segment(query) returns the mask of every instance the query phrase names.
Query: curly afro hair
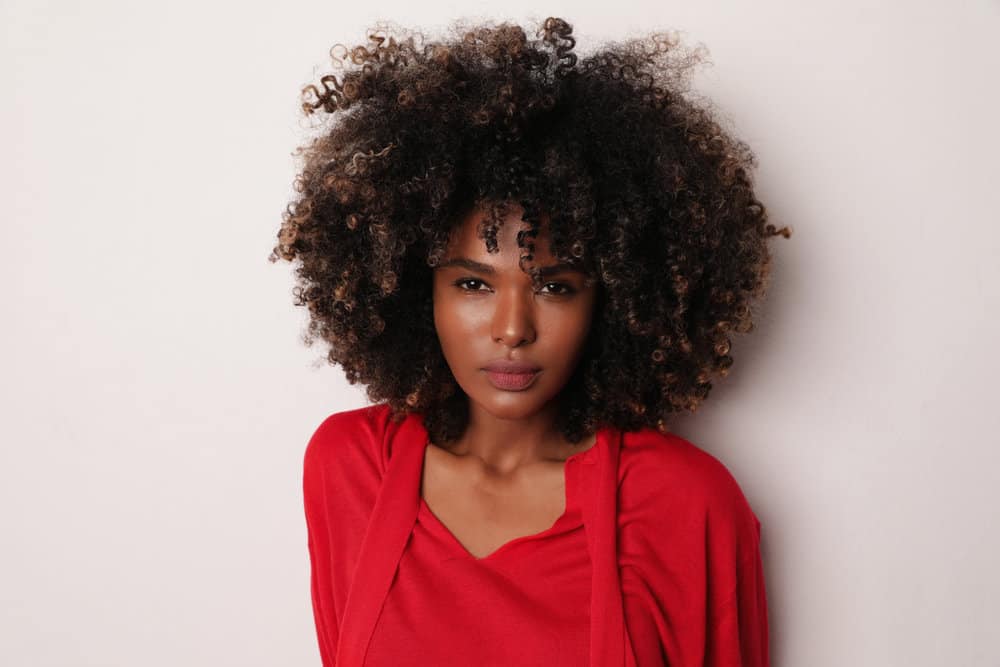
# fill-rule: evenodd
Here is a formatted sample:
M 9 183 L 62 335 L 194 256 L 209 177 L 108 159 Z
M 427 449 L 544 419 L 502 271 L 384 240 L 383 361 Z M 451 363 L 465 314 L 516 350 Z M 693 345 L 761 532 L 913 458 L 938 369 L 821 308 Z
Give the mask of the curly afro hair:
M 611 44 L 578 61 L 570 23 L 547 17 L 531 40 L 522 28 L 508 22 L 451 23 L 451 40 L 426 42 L 421 34 L 382 23 L 369 33 L 367 46 L 335 45 L 330 52 L 341 74 L 328 74 L 301 90 L 305 115 L 323 111 L 335 120 L 297 151 L 304 162 L 269 260 L 298 260 L 295 306 L 309 306 L 310 321 L 302 340 L 310 346 L 319 338 L 329 345 L 328 363 L 342 366 L 350 384 L 363 383 L 372 402 L 388 402 L 395 420 L 419 411 L 433 441 L 443 444 L 461 435 L 468 420 L 468 399 L 455 381 L 440 348 L 433 322 L 432 275 L 460 218 L 475 205 L 487 204 L 488 216 L 478 230 L 489 252 L 497 252 L 496 233 L 509 203 L 519 204 L 535 233 L 518 235 L 518 246 L 531 252 L 542 214 L 548 216 L 551 250 L 556 259 L 579 265 L 598 287 L 593 325 L 580 363 L 560 396 L 559 429 L 570 442 L 578 442 L 604 422 L 626 431 L 652 427 L 667 433 L 667 415 L 684 409 L 693 413 L 710 392 L 713 376 L 725 376 L 732 363 L 731 334 L 752 330 L 751 302 L 764 294 L 770 265 L 767 238 L 792 232 L 773 227 L 754 192 L 750 173 L 757 160 L 747 145 L 722 130 L 709 107 L 688 93 L 688 72 L 701 58 L 668 33 Z M 537 268 L 521 262 L 537 285 Z

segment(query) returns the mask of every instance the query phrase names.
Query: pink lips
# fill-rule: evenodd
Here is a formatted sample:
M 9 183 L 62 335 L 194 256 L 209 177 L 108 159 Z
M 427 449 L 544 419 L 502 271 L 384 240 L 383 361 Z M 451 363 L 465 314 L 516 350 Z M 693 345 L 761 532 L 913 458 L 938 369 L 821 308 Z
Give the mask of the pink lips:
M 522 390 L 531 385 L 541 369 L 531 364 L 502 360 L 492 362 L 484 368 L 490 381 L 496 388 L 506 390 Z

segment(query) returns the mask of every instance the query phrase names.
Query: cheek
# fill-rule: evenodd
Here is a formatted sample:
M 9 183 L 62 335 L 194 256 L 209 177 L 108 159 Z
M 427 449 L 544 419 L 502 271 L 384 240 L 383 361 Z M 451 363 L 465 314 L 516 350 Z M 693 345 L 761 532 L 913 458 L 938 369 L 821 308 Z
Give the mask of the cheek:
M 596 315 L 594 308 L 594 301 L 592 297 L 588 304 L 578 312 L 567 332 L 568 341 L 566 346 L 571 346 L 574 350 L 574 359 L 578 360 L 583 351 L 594 324 L 593 320 Z
M 451 318 L 445 316 L 445 310 L 440 303 L 436 301 L 433 309 L 434 325 L 439 340 L 444 347 L 451 338 L 451 328 L 452 322 Z
M 467 343 L 470 335 L 477 329 L 477 315 L 470 303 L 464 303 L 461 299 L 451 298 L 446 295 L 436 295 L 433 305 L 433 313 L 435 329 L 442 346 L 461 345 Z
M 588 307 L 579 311 L 554 313 L 552 318 L 542 324 L 552 334 L 545 337 L 547 345 L 552 353 L 564 358 L 570 364 L 582 351 L 587 339 L 592 322 L 592 312 Z
M 585 340 L 593 322 L 595 315 L 595 296 L 592 292 L 586 295 L 582 295 L 580 300 L 575 307 L 564 314 L 564 320 L 567 325 L 563 327 L 567 336 L 579 337 L 581 341 Z
M 446 296 L 441 286 L 436 283 L 432 293 L 432 309 L 434 325 L 438 333 L 439 338 L 447 335 L 447 331 L 451 323 L 452 318 L 446 316 L 450 307 Z

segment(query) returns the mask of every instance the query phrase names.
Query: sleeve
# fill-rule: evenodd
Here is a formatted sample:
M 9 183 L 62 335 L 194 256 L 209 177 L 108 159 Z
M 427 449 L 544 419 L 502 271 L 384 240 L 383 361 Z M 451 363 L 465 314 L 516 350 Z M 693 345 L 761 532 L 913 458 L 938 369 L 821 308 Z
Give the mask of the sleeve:
M 310 440 L 304 459 L 303 474 L 303 493 L 308 542 L 308 549 L 311 567 L 311 597 L 320 654 L 323 667 L 333 667 L 339 630 L 334 601 L 334 588 L 331 567 L 331 549 L 329 525 L 324 499 L 326 488 L 322 466 L 319 457 L 321 426 Z
M 323 667 L 334 667 L 342 617 L 369 517 L 376 500 L 386 461 L 384 438 L 389 412 L 387 406 L 376 405 L 332 414 L 322 422 L 309 440 L 304 454 L 302 485 L 311 572 L 311 598 L 320 653 Z
M 749 553 L 745 555 L 736 567 L 736 588 L 713 612 L 707 635 L 705 667 L 769 667 L 769 644 L 766 594 L 762 562 L 759 545 L 760 523 L 754 516 L 757 539 Z
M 717 459 L 678 436 L 663 437 L 655 434 L 631 436 L 622 452 L 618 515 L 619 566 L 629 638 L 636 665 L 643 667 L 661 667 L 666 664 L 688 667 L 769 667 L 766 605 L 760 547 L 760 523 L 731 472 Z

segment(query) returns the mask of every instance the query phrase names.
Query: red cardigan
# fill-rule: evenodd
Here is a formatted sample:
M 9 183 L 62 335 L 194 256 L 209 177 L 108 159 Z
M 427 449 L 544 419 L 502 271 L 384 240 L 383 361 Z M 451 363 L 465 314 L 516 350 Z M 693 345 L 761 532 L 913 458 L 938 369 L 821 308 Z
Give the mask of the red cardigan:
M 760 524 L 733 477 L 721 462 L 683 438 L 649 429 L 624 433 L 609 426 L 598 430 L 596 442 L 580 465 L 581 507 L 591 567 L 589 651 L 591 667 L 704 666 L 768 667 L 769 663 L 766 599 L 759 545 Z M 319 425 L 305 450 L 303 487 L 311 567 L 312 600 L 323 667 L 363 667 L 373 633 L 421 508 L 420 479 L 428 436 L 420 415 L 412 414 L 399 424 L 390 421 L 388 405 L 380 404 L 332 414 Z M 504 635 L 503 642 L 517 641 L 516 635 Z

